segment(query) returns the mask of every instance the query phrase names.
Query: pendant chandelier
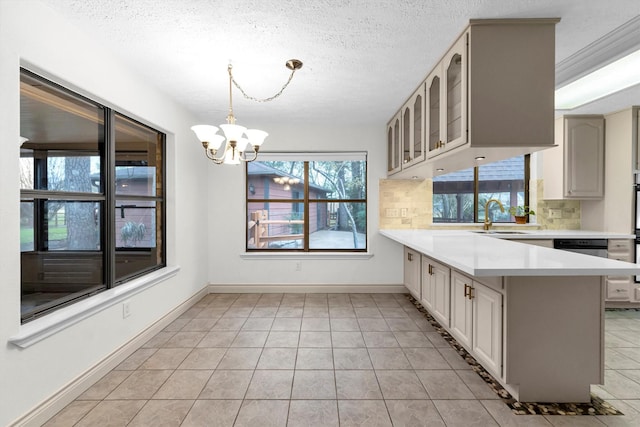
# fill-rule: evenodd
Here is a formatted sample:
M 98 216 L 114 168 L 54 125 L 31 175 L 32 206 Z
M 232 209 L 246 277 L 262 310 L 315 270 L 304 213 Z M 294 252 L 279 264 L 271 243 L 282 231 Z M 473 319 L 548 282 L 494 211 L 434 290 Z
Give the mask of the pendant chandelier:
M 259 99 L 248 96 L 232 76 L 232 64 L 228 64 L 229 86 L 229 111 L 226 119 L 227 123 L 220 126 L 224 135 L 218 134 L 219 127 L 208 125 L 196 125 L 191 127 L 202 144 L 206 156 L 216 164 L 240 164 L 240 162 L 250 162 L 257 159 L 259 150 L 269 133 L 256 129 L 250 129 L 237 125 L 232 106 L 232 84 L 236 86 L 247 99 L 259 102 L 268 102 L 280 96 L 292 80 L 294 73 L 302 67 L 303 63 L 296 59 L 291 59 L 284 64 L 291 72 L 290 76 L 279 92 L 269 98 Z

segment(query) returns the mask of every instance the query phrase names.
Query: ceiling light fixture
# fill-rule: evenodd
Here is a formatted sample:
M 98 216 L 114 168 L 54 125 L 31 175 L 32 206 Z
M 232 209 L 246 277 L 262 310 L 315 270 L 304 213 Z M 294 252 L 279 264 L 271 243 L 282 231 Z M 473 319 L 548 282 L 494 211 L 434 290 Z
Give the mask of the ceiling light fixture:
M 560 88 L 555 91 L 555 109 L 560 110 L 569 110 L 612 94 L 640 83 L 640 49 L 615 61 Z
M 259 150 L 269 133 L 256 129 L 249 129 L 235 124 L 236 120 L 233 113 L 232 98 L 232 84 L 236 86 L 247 99 L 259 102 L 267 102 L 279 97 L 290 83 L 296 71 L 302 68 L 303 63 L 295 58 L 287 61 L 285 65 L 291 72 L 290 76 L 279 92 L 269 98 L 259 99 L 248 96 L 232 76 L 232 65 L 228 64 L 229 86 L 229 113 L 227 117 L 227 123 L 220 126 L 225 136 L 217 134 L 219 127 L 208 125 L 196 125 L 191 127 L 202 144 L 205 150 L 205 155 L 216 164 L 240 164 L 241 161 L 250 162 L 257 159 Z M 253 152 L 251 157 L 247 157 L 247 149 Z M 224 141 L 224 150 L 220 149 Z M 217 155 L 220 150 L 221 154 Z

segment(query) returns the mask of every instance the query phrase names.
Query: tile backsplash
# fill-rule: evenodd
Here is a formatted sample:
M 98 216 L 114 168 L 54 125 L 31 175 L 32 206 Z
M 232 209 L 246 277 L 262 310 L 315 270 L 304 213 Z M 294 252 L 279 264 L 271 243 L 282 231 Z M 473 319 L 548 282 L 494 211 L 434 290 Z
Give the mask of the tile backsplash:
M 536 221 L 543 229 L 568 229 L 572 230 L 581 228 L 581 205 L 579 200 L 543 200 L 544 188 L 544 184 L 543 180 L 535 180 L 535 186 L 537 194 Z
M 432 200 L 432 181 L 428 179 L 424 180 L 406 180 L 384 179 L 379 181 L 379 228 L 384 229 L 427 229 L 433 227 Z M 580 201 L 574 200 L 543 200 L 544 189 L 543 180 L 531 181 L 532 190 L 529 197 L 537 202 L 531 204 L 538 214 L 533 218 L 540 229 L 581 229 L 581 208 Z M 454 228 L 459 228 L 455 225 L 450 224 Z
M 432 180 L 394 180 L 384 179 L 379 181 L 379 227 L 382 229 L 421 229 L 428 228 L 432 222 Z

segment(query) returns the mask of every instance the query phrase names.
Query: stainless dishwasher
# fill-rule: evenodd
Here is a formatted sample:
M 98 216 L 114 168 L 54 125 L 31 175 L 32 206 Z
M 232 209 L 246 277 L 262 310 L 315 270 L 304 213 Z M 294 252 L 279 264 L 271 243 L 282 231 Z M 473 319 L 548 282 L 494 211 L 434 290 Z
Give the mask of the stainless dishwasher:
M 607 247 L 608 248 L 608 239 L 554 239 L 554 248 L 583 254 L 606 258 L 608 257 Z

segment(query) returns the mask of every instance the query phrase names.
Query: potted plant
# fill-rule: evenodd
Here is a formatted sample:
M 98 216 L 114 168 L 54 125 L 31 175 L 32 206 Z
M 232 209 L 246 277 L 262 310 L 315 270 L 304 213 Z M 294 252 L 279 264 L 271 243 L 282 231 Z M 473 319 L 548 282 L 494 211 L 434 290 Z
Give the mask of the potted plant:
M 526 219 L 528 215 L 536 215 L 535 211 L 529 208 L 529 206 L 525 206 L 519 205 L 521 206 L 513 206 L 509 207 L 508 211 L 515 219 L 517 224 L 522 224 L 526 223 Z

